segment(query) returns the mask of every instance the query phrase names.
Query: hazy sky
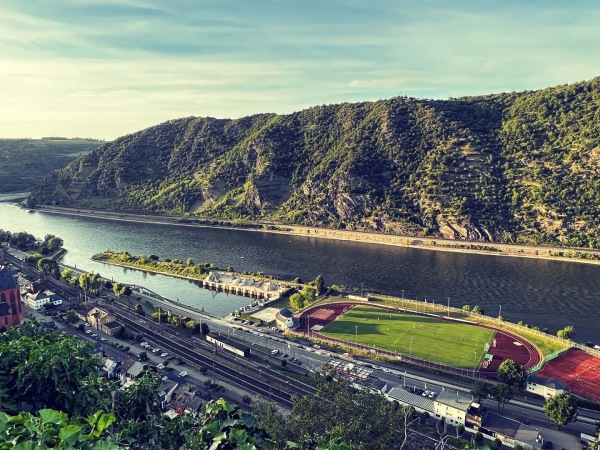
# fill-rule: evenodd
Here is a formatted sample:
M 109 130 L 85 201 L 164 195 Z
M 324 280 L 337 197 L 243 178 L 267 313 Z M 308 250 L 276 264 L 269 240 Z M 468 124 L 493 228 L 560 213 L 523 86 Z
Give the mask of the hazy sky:
M 399 95 L 435 98 L 541 88 L 600 76 L 600 5 L 599 1 L 505 0 L 386 0 L 213 0 L 52 0 L 1 0 L 0 5 L 0 137 L 78 136 L 111 139 L 170 119 L 189 116 L 237 117 L 258 112 L 289 113 L 312 105 L 387 98 Z

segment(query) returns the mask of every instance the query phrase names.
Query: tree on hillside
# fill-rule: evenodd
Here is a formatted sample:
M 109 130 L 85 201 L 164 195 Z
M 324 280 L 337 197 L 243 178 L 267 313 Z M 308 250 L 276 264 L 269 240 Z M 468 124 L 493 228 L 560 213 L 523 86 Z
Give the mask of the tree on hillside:
M 0 404 L 5 406 L 5 400 L 9 400 L 33 412 L 43 408 L 56 408 L 69 413 L 81 414 L 82 408 L 90 408 L 91 404 L 78 404 L 77 399 L 81 396 L 87 396 L 86 388 L 95 389 L 95 386 L 88 385 L 83 381 L 96 373 L 100 363 L 96 357 L 89 354 L 91 346 L 75 337 L 42 328 L 41 324 L 34 321 L 10 329 L 0 335 L 0 375 L 10 395 L 10 399 L 0 398 Z
M 50 252 L 54 252 L 61 248 L 63 246 L 64 242 L 61 238 L 54 236 L 56 235 L 47 234 L 44 239 L 43 245 L 47 247 Z
M 514 360 L 508 359 L 501 363 L 497 371 L 497 375 L 500 382 L 510 385 L 508 386 L 516 385 L 520 390 L 525 386 L 528 376 L 527 371 L 522 367 L 524 366 L 518 365 Z
M 405 440 L 404 425 L 410 419 L 410 408 L 398 407 L 381 395 L 374 395 L 365 390 L 357 391 L 346 381 L 319 383 L 316 396 L 293 397 L 292 414 L 284 416 L 268 404 L 260 403 L 255 406 L 255 412 L 260 421 L 261 426 L 282 446 L 288 441 L 296 442 L 302 448 L 313 448 L 323 439 L 328 440 L 334 437 L 341 439 L 353 448 L 368 448 L 373 450 L 399 448 Z
M 129 296 L 132 292 L 130 287 L 124 284 L 117 282 L 113 284 L 113 291 L 117 296 L 119 299 L 121 295 L 125 295 Z
M 54 260 L 50 258 L 41 258 L 37 263 L 37 268 L 46 275 L 50 275 L 58 279 L 60 276 L 60 269 L 58 263 Z
M 314 279 L 314 284 L 317 296 L 321 295 L 323 293 L 324 285 L 324 280 L 323 276 L 320 274 Z
M 476 314 L 478 314 L 485 315 L 484 310 L 481 306 L 477 305 L 476 305 L 471 309 L 471 313 L 472 312 Z
M 470 392 L 472 396 L 477 398 L 477 403 L 481 403 L 482 399 L 489 398 L 491 391 L 493 385 L 482 380 L 475 380 L 473 383 L 472 388 Z
M 574 327 L 570 325 L 566 326 L 557 332 L 557 336 L 564 339 L 568 339 L 571 340 L 575 333 L 574 328 Z
M 510 386 L 504 383 L 502 383 L 493 385 L 491 389 L 490 394 L 493 399 L 497 401 L 498 405 L 498 410 L 500 414 L 503 414 L 505 404 L 509 402 L 513 398 L 513 394 L 512 390 Z
M 200 330 L 202 335 L 205 336 L 209 334 L 210 333 L 210 329 L 208 325 L 204 320 L 201 324 L 201 326 Z
M 551 420 L 557 424 L 559 429 L 564 426 L 570 423 L 575 422 L 578 416 L 577 400 L 568 393 L 563 393 L 549 398 L 544 406 L 544 410 L 546 414 Z

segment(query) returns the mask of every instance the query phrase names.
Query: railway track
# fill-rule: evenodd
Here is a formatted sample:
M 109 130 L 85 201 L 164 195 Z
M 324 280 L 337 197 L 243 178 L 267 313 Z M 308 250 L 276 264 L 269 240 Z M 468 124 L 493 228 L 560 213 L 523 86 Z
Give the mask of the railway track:
M 233 361 L 228 358 L 224 358 L 218 354 L 213 354 L 209 349 L 205 350 L 208 355 L 190 348 L 190 346 L 198 347 L 198 343 L 191 340 L 177 339 L 156 330 L 151 330 L 120 312 L 113 311 L 117 317 L 123 324 L 131 329 L 144 334 L 155 343 L 176 355 L 183 357 L 193 364 L 206 367 L 213 371 L 216 376 L 240 387 L 261 395 L 291 409 L 292 404 L 291 399 L 292 395 L 313 395 L 315 391 L 306 386 L 284 382 L 278 378 L 271 375 L 249 362 L 237 359 Z

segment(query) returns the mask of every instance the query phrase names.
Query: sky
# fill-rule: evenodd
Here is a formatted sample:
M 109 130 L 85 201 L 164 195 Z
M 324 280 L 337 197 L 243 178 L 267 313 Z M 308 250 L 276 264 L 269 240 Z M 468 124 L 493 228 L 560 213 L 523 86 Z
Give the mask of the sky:
M 175 118 L 194 116 L 233 118 L 262 112 L 288 113 L 316 105 L 383 99 L 401 95 L 434 99 L 536 89 L 590 79 L 600 75 L 600 3 L 596 0 L 563 1 L 547 0 L 175 0 L 1 0 L 0 5 L 0 138 L 58 136 L 112 139 Z

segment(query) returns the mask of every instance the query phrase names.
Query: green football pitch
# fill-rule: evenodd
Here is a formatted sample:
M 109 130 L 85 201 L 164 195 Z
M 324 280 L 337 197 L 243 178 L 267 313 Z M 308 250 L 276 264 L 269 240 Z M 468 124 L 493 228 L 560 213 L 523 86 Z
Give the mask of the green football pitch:
M 410 355 L 417 358 L 454 367 L 472 369 L 479 365 L 485 353 L 484 346 L 490 343 L 495 333 L 493 330 L 466 324 L 438 319 L 431 317 L 404 313 L 366 306 L 356 306 L 326 326 L 320 333 L 331 337 L 406 355 Z

